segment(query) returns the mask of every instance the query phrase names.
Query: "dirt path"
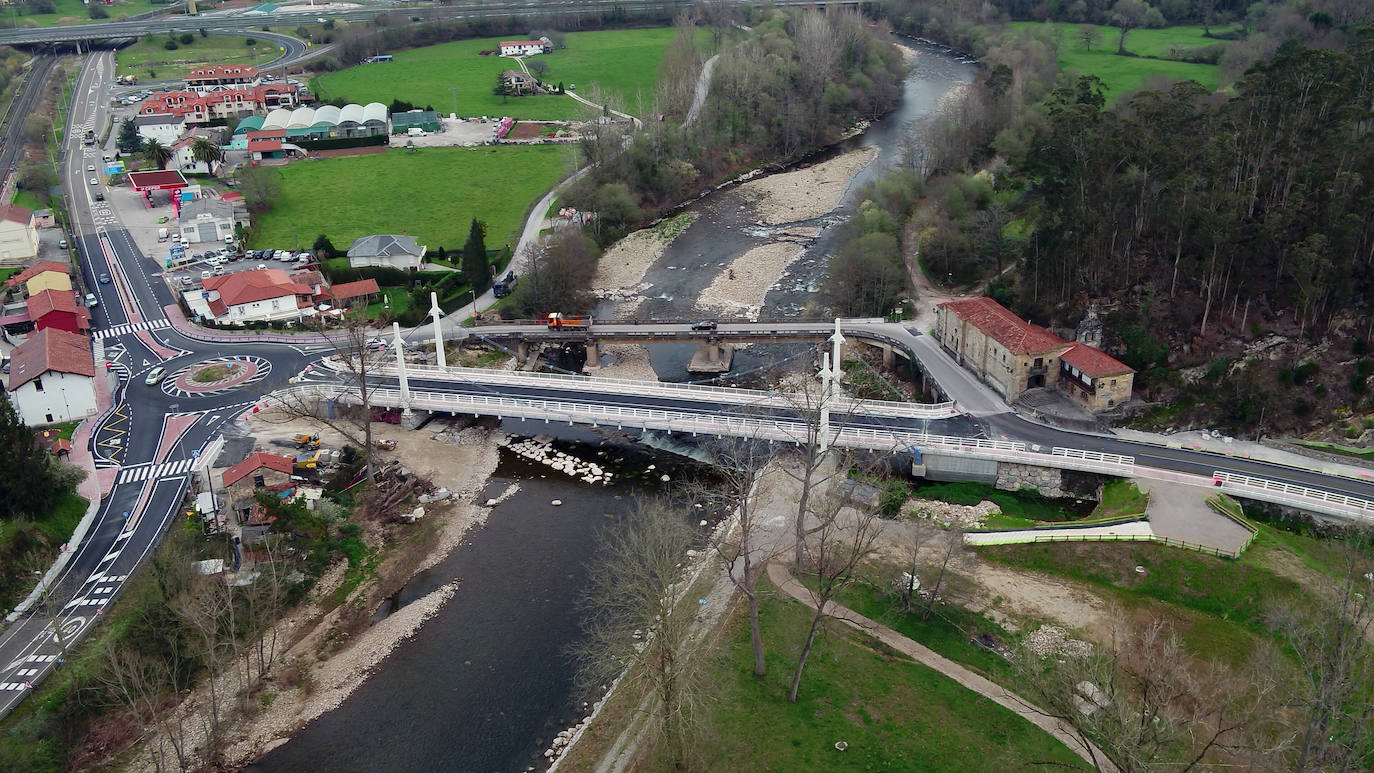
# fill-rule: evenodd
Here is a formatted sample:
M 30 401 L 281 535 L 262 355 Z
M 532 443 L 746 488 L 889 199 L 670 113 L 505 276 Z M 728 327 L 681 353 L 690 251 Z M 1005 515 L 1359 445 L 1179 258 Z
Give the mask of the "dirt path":
M 916 661 L 954 680 L 962 686 L 993 701 L 1049 733 L 1090 764 L 1102 770 L 1115 770 L 1099 749 L 1078 739 L 1067 725 L 1047 715 L 1027 700 L 887 627 L 880 624 L 845 607 L 831 602 L 830 616 L 872 636 Z M 811 592 L 798 582 L 784 565 L 774 562 L 768 565 L 768 578 L 781 590 L 812 609 L 817 608 Z

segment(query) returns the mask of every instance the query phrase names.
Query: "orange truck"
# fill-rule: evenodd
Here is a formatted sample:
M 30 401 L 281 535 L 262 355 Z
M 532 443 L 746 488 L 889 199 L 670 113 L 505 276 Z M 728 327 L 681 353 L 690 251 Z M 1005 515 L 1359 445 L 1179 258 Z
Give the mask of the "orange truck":
M 555 312 L 538 315 L 537 322 L 544 324 L 551 330 L 586 330 L 592 327 L 592 317 L 580 315 L 567 315 Z

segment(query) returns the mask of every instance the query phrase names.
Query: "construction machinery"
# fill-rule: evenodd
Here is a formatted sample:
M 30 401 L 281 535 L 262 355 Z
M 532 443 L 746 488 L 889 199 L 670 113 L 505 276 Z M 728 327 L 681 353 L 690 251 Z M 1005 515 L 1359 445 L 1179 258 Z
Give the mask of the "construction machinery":
M 536 318 L 539 323 L 544 324 L 551 330 L 586 330 L 592 328 L 592 316 L 576 315 L 567 315 L 557 312 L 552 312 L 540 315 Z
M 316 450 L 296 456 L 295 467 L 301 469 L 314 469 L 318 467 L 321 461 L 322 451 Z
M 297 448 L 308 449 L 317 449 L 322 445 L 318 434 L 296 434 L 291 439 Z

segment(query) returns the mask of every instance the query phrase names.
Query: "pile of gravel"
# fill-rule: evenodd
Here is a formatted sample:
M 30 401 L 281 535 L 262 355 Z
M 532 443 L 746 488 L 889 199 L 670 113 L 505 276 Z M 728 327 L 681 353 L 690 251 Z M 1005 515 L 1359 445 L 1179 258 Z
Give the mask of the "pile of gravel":
M 1043 625 L 1023 638 L 1022 644 L 1039 657 L 1060 656 L 1079 658 L 1086 657 L 1092 653 L 1093 647 L 1090 643 L 1070 638 L 1067 631 L 1061 627 L 1050 625 Z

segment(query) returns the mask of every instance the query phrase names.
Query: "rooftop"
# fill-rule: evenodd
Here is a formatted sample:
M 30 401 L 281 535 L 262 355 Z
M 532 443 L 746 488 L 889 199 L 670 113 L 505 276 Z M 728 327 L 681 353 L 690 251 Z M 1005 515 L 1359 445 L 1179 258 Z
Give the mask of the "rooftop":
M 81 335 L 51 328 L 39 330 L 13 350 L 11 357 L 11 370 L 8 390 L 13 391 L 48 372 L 52 371 L 94 378 L 95 370 L 89 339 Z
M 14 287 L 42 273 L 51 271 L 70 275 L 70 270 L 66 264 L 54 261 L 40 261 L 11 276 L 6 282 L 7 286 Z
M 294 459 L 290 457 L 263 452 L 256 452 L 251 454 L 243 461 L 227 469 L 223 474 L 223 486 L 231 486 L 260 469 L 265 468 L 289 474 L 294 471 Z
M 342 301 L 381 292 L 375 279 L 369 278 L 367 279 L 334 285 L 329 290 L 329 294 L 335 301 Z
M 32 211 L 24 207 L 12 204 L 0 205 L 0 220 L 8 221 L 26 225 L 30 223 L 32 219 Z
M 1134 373 L 1133 369 L 1115 358 L 1096 348 L 1082 343 L 1074 343 L 1061 356 L 1061 361 L 1076 368 L 1090 378 L 1097 378 Z
M 258 269 L 220 276 L 207 278 L 201 284 L 206 291 L 218 291 L 220 300 L 227 306 L 232 306 L 288 296 L 311 295 L 311 288 L 292 281 L 281 269 Z
M 986 296 L 942 302 L 939 307 L 948 308 L 962 320 L 966 321 L 1003 346 L 1012 354 L 1044 354 L 1060 351 L 1070 343 L 1040 327 L 1023 320 L 991 298 Z
M 64 312 L 79 315 L 85 310 L 77 306 L 73 292 L 48 289 L 29 296 L 25 302 L 31 320 L 36 321 L 51 312 Z
M 415 237 L 406 235 L 391 235 L 374 235 L 357 238 L 350 246 L 348 252 L 348 257 L 363 257 L 407 255 L 421 258 L 425 253 L 427 247 L 417 244 Z

